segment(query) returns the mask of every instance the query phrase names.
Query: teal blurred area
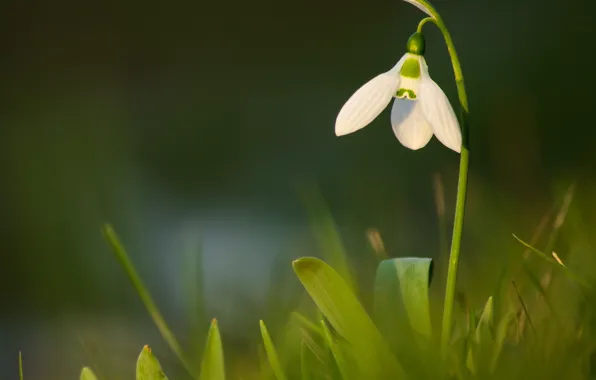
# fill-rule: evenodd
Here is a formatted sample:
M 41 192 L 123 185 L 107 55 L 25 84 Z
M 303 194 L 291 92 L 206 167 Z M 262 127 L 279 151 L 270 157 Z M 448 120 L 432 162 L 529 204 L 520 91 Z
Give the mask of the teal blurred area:
M 262 0 L 249 2 L 9 2 L 0 11 L 0 95 L 0 239 L 0 373 L 16 374 L 18 349 L 23 351 L 29 379 L 73 378 L 93 354 L 132 377 L 131 363 L 146 342 L 160 348 L 167 369 L 176 366 L 131 285 L 101 236 L 100 229 L 105 221 L 113 224 L 163 312 L 185 341 L 191 341 L 185 326 L 185 256 L 189 241 L 202 245 L 205 316 L 219 318 L 224 336 L 240 353 L 254 339 L 271 290 L 292 282 L 291 259 L 318 254 L 298 190 L 302 184 L 316 184 L 327 201 L 354 262 L 367 251 L 366 229 L 377 227 L 391 256 L 441 256 L 433 179 L 438 174 L 443 179 L 448 220 L 453 213 L 459 157 L 434 140 L 417 153 L 406 149 L 394 138 L 387 110 L 365 130 L 337 139 L 333 121 L 342 105 L 360 84 L 395 65 L 423 13 L 399 0 L 285 2 Z M 442 0 L 434 3 L 450 28 L 463 65 L 471 112 L 471 169 L 462 262 L 462 287 L 473 285 L 477 302 L 485 300 L 506 261 L 521 254 L 522 248 L 510 234 L 527 238 L 572 182 L 577 183 L 573 223 L 562 232 L 558 251 L 588 253 L 594 242 L 588 232 L 594 226 L 596 137 L 593 121 L 595 73 L 591 68 L 595 31 L 585 9 L 587 1 Z M 457 105 L 450 63 L 439 32 L 428 26 L 426 58 L 432 75 Z M 288 270 L 277 278 L 271 274 L 286 264 Z

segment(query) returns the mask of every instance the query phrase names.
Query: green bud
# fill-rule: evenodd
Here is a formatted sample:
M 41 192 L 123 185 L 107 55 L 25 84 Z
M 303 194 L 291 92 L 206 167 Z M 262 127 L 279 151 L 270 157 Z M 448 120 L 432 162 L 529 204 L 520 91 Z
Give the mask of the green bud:
M 419 55 L 424 55 L 425 51 L 425 39 L 423 34 L 419 32 L 416 32 L 409 38 L 406 47 L 406 51 L 409 53 Z

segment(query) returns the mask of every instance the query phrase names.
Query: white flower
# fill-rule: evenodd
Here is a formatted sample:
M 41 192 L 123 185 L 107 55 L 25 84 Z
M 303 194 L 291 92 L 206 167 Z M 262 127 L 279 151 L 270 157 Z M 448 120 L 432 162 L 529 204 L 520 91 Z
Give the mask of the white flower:
M 363 128 L 373 121 L 390 103 L 394 99 L 391 114 L 391 123 L 395 134 L 400 143 L 409 149 L 416 150 L 426 146 L 434 134 L 440 142 L 449 148 L 459 153 L 461 149 L 462 141 L 460 128 L 454 112 L 446 96 L 439 86 L 429 76 L 427 65 L 423 56 L 424 50 L 424 41 L 421 33 L 416 33 L 408 43 L 408 51 L 392 69 L 373 78 L 354 93 L 351 98 L 347 101 L 337 116 L 335 130 L 337 136 L 345 135 Z

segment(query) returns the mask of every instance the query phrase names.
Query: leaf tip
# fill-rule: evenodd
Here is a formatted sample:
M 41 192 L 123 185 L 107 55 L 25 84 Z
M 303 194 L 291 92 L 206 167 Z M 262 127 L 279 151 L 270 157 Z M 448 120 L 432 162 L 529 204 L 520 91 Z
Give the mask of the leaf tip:
M 293 261 L 292 264 L 294 271 L 314 270 L 318 268 L 322 262 L 323 261 L 319 259 L 314 257 L 303 257 Z

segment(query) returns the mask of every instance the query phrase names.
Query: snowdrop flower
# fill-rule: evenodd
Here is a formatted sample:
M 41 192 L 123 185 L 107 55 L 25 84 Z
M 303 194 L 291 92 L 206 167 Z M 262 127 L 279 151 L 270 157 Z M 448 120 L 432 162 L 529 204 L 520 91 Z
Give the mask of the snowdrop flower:
M 427 145 L 434 134 L 441 143 L 458 153 L 461 151 L 462 140 L 460 128 L 453 109 L 443 91 L 429 76 L 427 64 L 423 56 L 425 49 L 425 41 L 422 33 L 416 33 L 408 40 L 406 53 L 392 69 L 375 77 L 356 91 L 343 107 L 337 116 L 335 130 L 337 136 L 349 134 L 361 129 L 369 124 L 394 100 L 391 112 L 391 122 L 395 135 L 402 145 L 413 150 L 417 150 Z

